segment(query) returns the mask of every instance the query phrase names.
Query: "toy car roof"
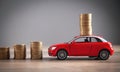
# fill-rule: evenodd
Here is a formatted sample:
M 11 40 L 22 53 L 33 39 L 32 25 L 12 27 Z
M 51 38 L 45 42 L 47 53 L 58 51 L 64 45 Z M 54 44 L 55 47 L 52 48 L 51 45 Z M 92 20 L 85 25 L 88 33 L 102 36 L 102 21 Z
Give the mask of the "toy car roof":
M 106 42 L 108 41 L 103 38 L 104 37 L 98 36 L 91 36 L 93 35 L 89 36 L 82 36 L 78 35 L 80 36 L 75 36 L 74 38 L 86 37 L 93 37 L 98 38 L 104 42 Z
M 75 36 L 74 38 L 85 37 L 95 37 L 100 38 L 101 36 L 89 35 L 91 36 L 83 36 L 77 35 L 79 36 Z

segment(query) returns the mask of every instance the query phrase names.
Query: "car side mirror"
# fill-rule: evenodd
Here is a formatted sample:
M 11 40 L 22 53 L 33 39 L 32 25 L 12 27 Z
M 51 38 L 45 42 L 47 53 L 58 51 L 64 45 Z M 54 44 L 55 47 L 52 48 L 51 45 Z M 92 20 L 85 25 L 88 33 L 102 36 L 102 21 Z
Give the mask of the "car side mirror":
M 69 44 L 71 44 L 75 43 L 75 41 L 73 41 Z

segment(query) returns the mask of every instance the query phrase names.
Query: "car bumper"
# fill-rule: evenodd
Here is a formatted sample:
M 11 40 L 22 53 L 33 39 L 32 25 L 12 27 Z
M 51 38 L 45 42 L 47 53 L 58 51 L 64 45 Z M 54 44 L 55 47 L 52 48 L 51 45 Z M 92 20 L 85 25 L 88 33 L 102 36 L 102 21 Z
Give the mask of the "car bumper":
M 114 50 L 112 48 L 110 55 L 113 55 L 114 54 Z
M 48 55 L 51 56 L 56 56 L 56 50 L 52 50 L 48 49 Z

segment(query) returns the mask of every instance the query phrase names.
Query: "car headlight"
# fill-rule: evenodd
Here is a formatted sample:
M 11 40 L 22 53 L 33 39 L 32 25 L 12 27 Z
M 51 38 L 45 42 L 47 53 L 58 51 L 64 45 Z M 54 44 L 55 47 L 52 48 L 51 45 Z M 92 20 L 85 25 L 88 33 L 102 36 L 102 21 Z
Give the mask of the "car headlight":
M 56 49 L 56 47 L 51 47 L 51 51 L 52 50 Z

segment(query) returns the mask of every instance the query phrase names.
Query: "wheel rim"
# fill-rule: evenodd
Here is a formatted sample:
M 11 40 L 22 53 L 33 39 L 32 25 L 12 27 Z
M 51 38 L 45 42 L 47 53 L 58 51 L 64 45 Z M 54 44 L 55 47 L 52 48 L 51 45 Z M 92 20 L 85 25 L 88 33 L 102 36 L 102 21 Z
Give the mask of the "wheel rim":
M 61 50 L 58 54 L 59 59 L 65 59 L 66 57 L 66 52 L 62 51 Z
M 102 51 L 100 54 L 100 58 L 102 59 L 106 59 L 110 56 L 109 55 L 108 51 Z

